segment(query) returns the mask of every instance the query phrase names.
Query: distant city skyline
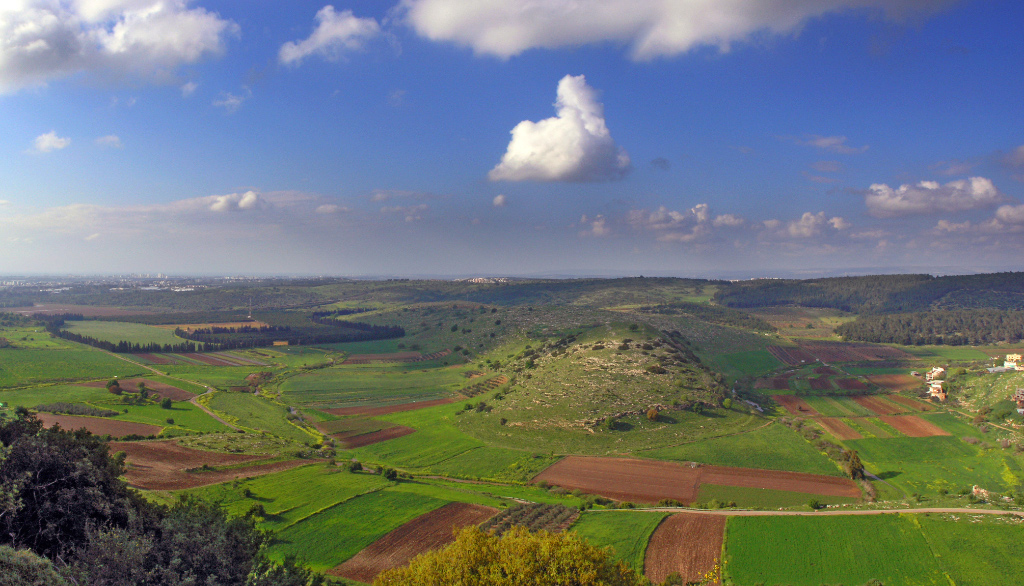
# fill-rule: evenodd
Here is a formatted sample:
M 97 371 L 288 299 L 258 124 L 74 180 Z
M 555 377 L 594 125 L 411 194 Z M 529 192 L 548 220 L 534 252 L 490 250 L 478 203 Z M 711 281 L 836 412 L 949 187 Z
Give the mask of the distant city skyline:
M 1024 5 L 1006 0 L 881 0 L 579 1 L 420 0 L 250 3 L 199 0 L 15 0 L 0 11 L 0 275 L 94 274 L 408 276 L 677 276 L 721 278 L 914 272 L 949 274 L 1016 270 L 1024 247 L 1024 98 Z

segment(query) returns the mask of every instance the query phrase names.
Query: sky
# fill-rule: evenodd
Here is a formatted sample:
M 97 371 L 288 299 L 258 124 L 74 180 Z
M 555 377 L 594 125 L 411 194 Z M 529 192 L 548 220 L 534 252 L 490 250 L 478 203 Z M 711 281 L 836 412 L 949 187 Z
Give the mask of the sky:
M 1016 0 L 383 0 L 328 4 L 303 0 L 0 0 L 0 274 L 93 274 L 415 276 L 567 276 L 664 275 L 738 278 L 906 272 L 965 273 L 1020 269 L 1024 243 L 1024 5 Z

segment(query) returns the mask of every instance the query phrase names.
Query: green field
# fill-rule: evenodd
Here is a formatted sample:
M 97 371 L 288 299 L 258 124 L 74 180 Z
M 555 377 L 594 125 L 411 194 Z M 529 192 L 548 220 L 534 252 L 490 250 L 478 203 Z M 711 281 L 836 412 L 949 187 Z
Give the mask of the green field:
M 660 512 L 641 512 L 600 511 L 596 512 L 584 512 L 571 528 L 594 545 L 611 548 L 614 560 L 621 560 L 638 572 L 643 572 L 647 544 L 651 534 L 668 514 Z
M 399 526 L 446 503 L 445 501 L 413 493 L 381 490 L 356 497 L 311 515 L 275 533 L 274 539 L 268 550 L 269 557 L 279 561 L 287 555 L 297 555 L 300 560 L 316 571 L 324 571 L 334 567 L 351 557 L 368 545 Z
M 273 434 L 296 441 L 305 442 L 320 436 L 308 433 L 287 421 L 288 410 L 285 406 L 276 404 L 246 392 L 217 392 L 209 399 L 209 407 L 228 421 L 242 427 Z
M 103 388 L 96 388 L 71 385 L 49 385 L 45 386 L 6 390 L 0 391 L 0 401 L 13 407 L 20 406 L 32 408 L 38 405 L 61 402 L 76 403 L 107 401 L 115 397 Z
M 909 516 L 892 514 L 873 516 L 764 517 L 730 517 L 726 527 L 723 578 L 737 584 L 785 584 L 795 586 L 818 586 L 822 584 L 862 584 L 876 578 L 886 586 L 949 585 L 923 534 Z
M 641 452 L 639 455 L 652 458 L 685 462 L 694 461 L 708 464 L 778 470 L 789 470 L 830 475 L 841 475 L 835 464 L 800 436 L 796 431 L 777 423 L 773 423 L 744 433 L 671 447 Z
M 963 361 L 990 360 L 989 356 L 981 351 L 971 347 L 961 346 L 943 346 L 900 346 L 900 348 L 914 355 L 926 360 L 933 359 L 942 359 L 958 361 Z
M 470 381 L 457 369 L 425 369 L 413 370 L 406 365 L 387 366 L 373 364 L 333 367 L 300 374 L 287 378 L 278 389 L 289 403 L 322 408 L 365 406 L 376 406 L 436 399 L 450 396 L 457 390 L 469 385 Z
M 706 505 L 714 501 L 724 504 L 735 502 L 738 508 L 765 509 L 804 507 L 814 500 L 823 505 L 828 504 L 851 504 L 859 502 L 859 499 L 847 497 L 836 497 L 768 489 L 725 486 L 702 484 L 698 492 L 696 502 Z
M 921 515 L 916 518 L 940 565 L 957 586 L 984 586 L 992 584 L 1020 584 L 1024 578 L 1024 573 L 1019 562 L 1024 556 L 1024 541 L 1020 538 L 1023 527 L 1019 518 L 936 515 Z
M 105 352 L 77 345 L 73 347 L 54 349 L 30 349 L 8 348 L 0 349 L 0 388 L 24 386 L 48 382 L 57 382 L 100 379 L 118 377 L 124 378 L 146 373 L 143 368 L 122 360 Z
M 801 397 L 813 408 L 823 415 L 831 417 L 866 417 L 875 415 L 873 412 L 858 404 L 848 397 L 839 397 L 811 396 L 801 395 Z
M 175 336 L 172 329 L 161 328 L 148 325 L 126 322 L 87 320 L 83 321 L 66 321 L 63 329 L 79 335 L 91 337 L 101 341 L 116 343 L 124 341 L 134 344 L 148 344 L 175 345 L 187 342 L 187 340 Z
M 125 405 L 109 402 L 96 402 L 92 404 L 98 407 L 126 411 L 127 413 L 114 417 L 114 419 L 144 423 L 165 427 L 164 434 L 178 434 L 180 430 L 188 432 L 216 433 L 228 431 L 228 428 L 208 415 L 198 407 L 187 402 L 174 402 L 171 409 L 165 409 L 155 404 L 139 406 L 131 405 Z M 173 425 L 167 422 L 168 418 L 174 419 Z
M 727 365 L 733 371 L 745 376 L 759 376 L 770 372 L 779 368 L 784 365 L 764 349 L 728 354 L 724 354 L 717 357 L 718 361 Z

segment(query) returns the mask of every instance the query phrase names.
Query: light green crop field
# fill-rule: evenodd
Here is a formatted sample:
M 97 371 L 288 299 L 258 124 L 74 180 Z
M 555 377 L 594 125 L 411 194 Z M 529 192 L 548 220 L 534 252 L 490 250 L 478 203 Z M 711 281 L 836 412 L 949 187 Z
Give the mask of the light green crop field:
M 143 374 L 147 371 L 140 367 L 98 350 L 76 345 L 74 348 L 60 349 L 28 349 L 8 348 L 0 349 L 0 388 L 7 387 L 26 386 L 40 383 L 85 380 L 92 380 L 117 376 L 123 378 Z
M 601 547 L 611 547 L 615 561 L 621 560 L 641 574 L 644 568 L 645 554 L 650 536 L 667 514 L 662 512 L 638 512 L 602 511 L 600 512 L 584 512 L 570 529 L 594 545 Z
M 195 382 L 202 385 L 207 385 L 223 389 L 246 386 L 248 382 L 245 377 L 256 372 L 274 370 L 271 368 L 252 365 L 236 367 L 224 366 L 216 366 L 193 364 L 179 364 L 175 365 L 160 365 L 155 368 L 173 377 L 176 377 Z
M 769 517 L 730 517 L 726 527 L 723 578 L 727 583 L 746 584 L 785 584 L 795 586 L 818 586 L 822 584 L 863 584 L 875 578 L 887 586 L 949 585 L 924 536 L 913 521 L 904 515 L 890 514 L 872 516 Z
M 992 584 L 1019 584 L 1024 582 L 1024 570 L 1019 562 L 1024 558 L 1024 541 L 1020 538 L 1024 527 L 1020 518 L 958 515 L 921 515 L 916 518 L 939 564 L 957 586 L 984 586 Z
M 13 349 L 44 349 L 81 348 L 79 345 L 53 336 L 41 326 L 34 327 L 0 327 L 0 337 L 7 339 Z
M 963 346 L 943 346 L 898 346 L 902 349 L 911 354 L 927 360 L 942 359 L 960 361 L 989 360 L 989 356 L 983 352 L 975 348 Z
M 288 377 L 278 388 L 285 400 L 296 404 L 324 408 L 363 406 L 377 406 L 450 397 L 455 391 L 471 384 L 459 369 L 410 370 L 401 366 L 387 366 L 376 364 L 345 366 L 323 369 Z
M 268 514 L 261 526 L 276 532 L 319 512 L 358 495 L 383 488 L 392 484 L 376 474 L 350 473 L 338 467 L 330 467 L 324 464 L 312 464 L 272 474 L 186 491 L 209 500 L 221 502 L 230 513 L 241 516 L 253 506 L 261 503 Z
M 523 500 L 546 504 L 561 504 L 567 506 L 582 507 L 583 500 L 568 493 L 562 493 L 530 485 L 469 483 L 435 479 L 416 479 L 421 483 L 427 483 L 469 493 L 477 493 L 497 498 Z
M 115 343 L 125 341 L 134 344 L 180 344 L 188 341 L 174 335 L 173 330 L 141 324 L 126 322 L 119 322 L 87 320 L 83 321 L 66 321 L 63 329 L 79 335 L 91 337 L 103 341 Z
M 723 486 L 706 484 L 701 485 L 696 498 L 696 502 L 707 504 L 713 501 L 725 504 L 735 502 L 738 508 L 767 509 L 806 507 L 813 499 L 824 505 L 858 503 L 859 499 L 847 497 L 836 497 L 786 491 L 757 488 Z
M 833 417 L 865 417 L 875 415 L 873 412 L 858 404 L 848 397 L 841 397 L 811 396 L 801 395 L 801 397 L 813 408 L 823 415 Z
M 186 431 L 216 433 L 230 431 L 227 427 L 214 419 L 198 407 L 186 401 L 182 402 L 174 402 L 171 409 L 165 409 L 156 404 L 140 406 L 124 405 L 109 401 L 91 403 L 97 407 L 123 411 L 127 409 L 128 413 L 116 416 L 114 419 L 144 423 L 165 427 L 172 426 L 164 433 L 175 433 L 174 427 Z M 167 418 L 174 419 L 173 424 L 167 422 Z
M 67 385 L 52 385 L 0 391 L 0 401 L 13 407 L 20 406 L 32 408 L 38 405 L 61 402 L 76 403 L 106 401 L 113 397 L 106 389 Z
M 381 490 L 356 497 L 314 514 L 276 533 L 268 551 L 269 558 L 280 561 L 287 555 L 297 555 L 300 561 L 317 571 L 324 571 L 335 567 L 390 531 L 415 518 L 445 504 L 445 501 L 409 492 Z
M 652 458 L 685 462 L 694 461 L 708 464 L 778 470 L 789 470 L 829 475 L 842 475 L 834 463 L 805 440 L 796 432 L 780 424 L 775 423 L 743 433 L 676 446 L 641 452 L 637 455 Z
M 1024 387 L 1024 372 L 970 374 L 956 379 L 957 387 L 956 396 L 959 401 L 974 410 L 987 406 L 992 406 L 1011 397 L 1018 388 Z
M 402 339 L 387 339 L 382 340 L 343 343 L 316 345 L 317 348 L 323 348 L 339 352 L 343 352 L 348 355 L 357 354 L 382 354 L 398 352 L 409 351 L 407 347 L 409 343 Z M 398 348 L 400 344 L 403 348 Z
M 297 441 L 304 442 L 313 439 L 312 435 L 305 432 L 286 420 L 288 409 L 284 406 L 276 404 L 246 392 L 216 392 L 209 401 L 209 407 L 229 421 L 246 428 L 262 431 Z
M 742 375 L 751 376 L 759 376 L 770 372 L 779 368 L 784 365 L 766 350 L 754 350 L 750 351 L 728 354 L 724 354 L 717 356 L 716 361 L 727 365 L 730 369 Z

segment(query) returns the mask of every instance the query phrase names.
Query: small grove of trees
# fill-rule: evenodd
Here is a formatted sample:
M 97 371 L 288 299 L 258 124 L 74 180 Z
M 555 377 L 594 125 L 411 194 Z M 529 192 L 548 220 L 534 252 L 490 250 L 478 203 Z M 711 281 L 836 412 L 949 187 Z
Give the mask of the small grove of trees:
M 457 536 L 455 542 L 443 549 L 418 556 L 406 567 L 387 571 L 379 575 L 374 582 L 374 586 L 431 586 L 443 584 L 459 584 L 463 586 L 518 586 L 526 583 L 535 586 L 641 586 L 649 583 L 622 562 L 613 562 L 608 551 L 591 545 L 573 532 L 551 533 L 544 531 L 533 533 L 518 525 L 500 536 L 483 532 L 475 527 L 464 528 Z

